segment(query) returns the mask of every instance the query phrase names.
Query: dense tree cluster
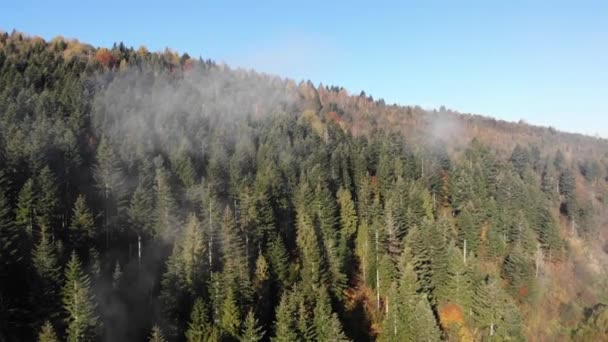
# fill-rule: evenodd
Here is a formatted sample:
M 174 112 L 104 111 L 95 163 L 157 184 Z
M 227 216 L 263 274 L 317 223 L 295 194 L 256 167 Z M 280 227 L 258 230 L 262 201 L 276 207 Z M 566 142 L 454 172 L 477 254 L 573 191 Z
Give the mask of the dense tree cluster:
M 93 340 L 206 341 L 334 341 L 363 340 L 401 341 L 478 340 L 525 340 L 525 316 L 542 295 L 545 269 L 568 258 L 567 236 L 593 237 L 596 199 L 580 194 L 580 180 L 594 188 L 606 182 L 605 160 L 567 161 L 561 151 L 548 153 L 535 145 L 517 145 L 509 156 L 475 139 L 456 152 L 442 140 L 419 142 L 377 127 L 366 134 L 352 134 L 344 120 L 350 107 L 336 102 L 323 105 L 316 88 L 254 74 L 245 74 L 171 52 L 151 53 L 118 45 L 104 50 L 61 39 L 46 42 L 16 33 L 0 35 L 0 340 L 83 341 Z M 343 88 L 326 89 L 339 94 Z M 585 325 L 577 334 L 587 334 Z

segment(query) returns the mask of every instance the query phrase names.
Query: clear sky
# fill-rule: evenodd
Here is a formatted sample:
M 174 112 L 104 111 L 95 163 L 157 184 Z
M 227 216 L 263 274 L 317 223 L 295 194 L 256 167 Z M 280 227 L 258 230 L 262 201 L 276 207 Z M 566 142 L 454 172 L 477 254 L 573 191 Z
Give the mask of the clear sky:
M 483 1 L 315 1 L 138 1 L 134 0 L 76 1 L 60 1 L 0 0 L 0 28 L 7 30 L 15 29 L 49 39 L 59 34 L 103 47 L 122 40 L 128 46 L 144 45 L 153 51 L 169 47 L 194 56 L 296 79 L 309 79 L 316 84 L 342 85 L 354 94 L 363 90 L 377 98 L 383 98 L 389 103 L 412 104 L 434 109 L 441 105 L 464 112 L 477 113 L 514 121 L 522 119 L 535 124 L 550 125 L 562 130 L 608 136 L 608 1 L 592 1 L 489 0 Z

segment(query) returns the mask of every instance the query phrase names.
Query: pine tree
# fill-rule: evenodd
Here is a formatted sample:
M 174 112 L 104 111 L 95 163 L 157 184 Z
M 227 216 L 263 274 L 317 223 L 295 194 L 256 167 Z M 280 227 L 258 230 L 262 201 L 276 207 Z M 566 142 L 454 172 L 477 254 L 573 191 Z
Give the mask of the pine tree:
M 151 331 L 150 335 L 148 339 L 149 342 L 165 342 L 167 341 L 164 336 L 159 326 L 158 325 L 154 325 Z
M 77 341 L 93 339 L 97 335 L 98 319 L 95 315 L 96 306 L 94 296 L 92 292 L 90 280 L 88 276 L 82 271 L 82 267 L 78 258 L 75 252 L 73 252 L 65 270 L 65 283 L 62 292 L 64 309 L 67 313 L 66 321 L 67 327 L 67 341 Z
M 242 333 L 240 337 L 240 342 L 258 342 L 262 340 L 264 336 L 264 333 L 262 327 L 260 327 L 256 318 L 253 312 L 249 311 L 243 323 Z
M 40 333 L 39 331 L 38 340 L 40 342 L 59 342 L 59 340 L 52 325 L 50 321 L 46 321 L 42 327 Z

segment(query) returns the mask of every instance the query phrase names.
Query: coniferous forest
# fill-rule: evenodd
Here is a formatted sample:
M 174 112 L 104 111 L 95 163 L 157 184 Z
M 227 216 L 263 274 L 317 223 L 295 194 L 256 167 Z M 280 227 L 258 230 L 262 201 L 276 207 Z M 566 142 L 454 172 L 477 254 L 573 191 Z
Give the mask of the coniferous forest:
M 158 53 L 117 44 L 110 48 L 97 48 L 81 42 L 58 37 L 49 41 L 15 32 L 0 34 L 0 341 L 567 341 L 602 341 L 608 337 L 608 140 L 455 112 L 442 107 L 436 110 L 389 105 L 364 93 L 353 95 L 341 87 L 299 82 L 240 69 L 167 50 Z

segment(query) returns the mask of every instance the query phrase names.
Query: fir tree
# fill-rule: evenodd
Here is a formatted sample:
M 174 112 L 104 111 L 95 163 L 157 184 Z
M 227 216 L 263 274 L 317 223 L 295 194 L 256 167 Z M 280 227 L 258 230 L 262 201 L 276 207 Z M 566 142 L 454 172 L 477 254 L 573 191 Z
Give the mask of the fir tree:
M 29 236 L 32 236 L 34 232 L 35 216 L 36 209 L 37 195 L 35 191 L 34 182 L 32 178 L 29 178 L 24 184 L 19 192 L 15 223 L 27 232 Z
M 159 326 L 158 325 L 154 325 L 149 336 L 148 341 L 151 342 L 165 342 L 167 341 L 164 336 Z
M 188 325 L 188 328 L 186 332 L 186 338 L 188 342 L 202 342 L 207 341 L 211 332 L 211 327 L 209 321 L 207 309 L 205 303 L 203 299 L 198 296 L 194 303 L 194 304 Z
M 294 320 L 295 310 L 289 298 L 289 295 L 286 291 L 282 296 L 279 304 L 276 309 L 275 328 L 274 336 L 270 340 L 274 342 L 290 342 L 295 341 L 299 338 L 296 333 Z
M 52 226 L 53 228 L 56 223 L 57 211 L 59 207 L 59 195 L 55 179 L 53 174 L 48 166 L 45 166 L 38 175 L 36 184 L 38 185 L 38 194 L 36 208 L 36 223 L 40 226 L 44 225 L 51 228 L 51 235 L 54 235 Z
M 220 321 L 220 326 L 225 333 L 229 336 L 234 338 L 238 337 L 238 331 L 241 324 L 240 319 L 240 315 L 234 294 L 234 292 L 229 288 L 225 297 L 223 301 L 221 312 Z
M 43 320 L 54 318 L 59 314 L 59 295 L 60 269 L 57 257 L 56 246 L 51 240 L 50 234 L 47 228 L 42 226 L 40 232 L 40 238 L 32 253 L 32 262 L 36 275 L 35 279 L 37 284 L 38 290 L 32 293 L 32 301 L 38 308 L 38 319 Z
M 74 248 L 80 252 L 89 245 L 95 236 L 95 227 L 94 218 L 85 201 L 85 197 L 80 194 L 75 202 L 71 222 L 68 231 L 69 233 L 70 241 Z
M 97 321 L 98 319 L 95 314 L 96 306 L 89 277 L 82 271 L 82 267 L 78 258 L 75 252 L 73 252 L 65 270 L 65 282 L 62 291 L 64 310 L 68 313 L 65 321 L 67 325 L 67 341 L 77 341 L 93 339 L 97 334 L 98 325 Z
M 264 336 L 264 333 L 262 327 L 260 327 L 257 320 L 254 315 L 253 311 L 249 311 L 243 323 L 242 333 L 240 337 L 240 342 L 258 342 L 262 340 Z
M 50 321 L 46 321 L 39 332 L 38 339 L 39 342 L 59 342 L 59 340 L 52 325 Z
M 316 337 L 318 341 L 334 341 L 339 342 L 344 341 L 348 341 L 342 330 L 342 326 L 336 313 L 332 312 L 331 306 L 327 292 L 323 287 L 322 287 L 317 290 L 316 304 L 314 310 L 314 317 L 313 322 L 315 329 Z

